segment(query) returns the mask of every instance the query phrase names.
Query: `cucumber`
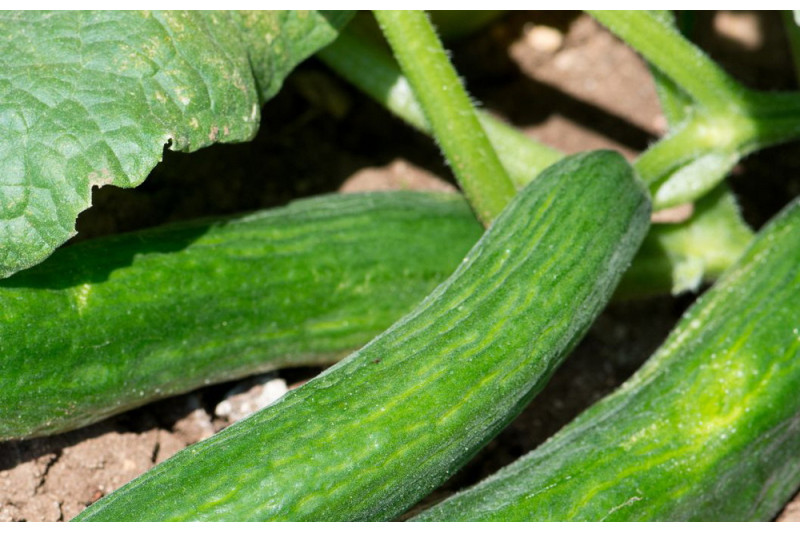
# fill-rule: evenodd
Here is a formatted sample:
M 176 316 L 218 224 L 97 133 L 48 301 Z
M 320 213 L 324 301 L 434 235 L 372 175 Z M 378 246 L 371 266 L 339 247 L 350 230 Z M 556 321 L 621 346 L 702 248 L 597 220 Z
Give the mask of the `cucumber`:
M 533 397 L 606 303 L 648 228 L 650 207 L 647 193 L 621 155 L 603 151 L 569 157 L 554 165 L 516 196 L 466 257 L 456 272 L 408 315 L 360 350 L 270 407 L 185 450 L 86 509 L 76 520 L 375 520 L 395 517 L 446 479 L 496 433 Z
M 517 520 L 607 520 L 724 521 L 767 520 L 774 517 L 800 485 L 800 267 L 800 201 L 796 201 L 760 233 L 737 264 L 690 308 L 653 358 L 616 392 L 590 408 L 542 446 L 471 489 L 458 494 L 416 517 L 420 520 L 440 521 Z
M 483 231 L 461 197 L 455 194 L 398 192 L 329 196 L 295 202 L 290 206 L 223 221 L 198 221 L 87 242 L 64 248 L 41 265 L 0 282 L 0 440 L 44 435 L 79 427 L 160 397 L 177 394 L 207 384 L 285 366 L 334 362 L 387 328 L 452 273 Z

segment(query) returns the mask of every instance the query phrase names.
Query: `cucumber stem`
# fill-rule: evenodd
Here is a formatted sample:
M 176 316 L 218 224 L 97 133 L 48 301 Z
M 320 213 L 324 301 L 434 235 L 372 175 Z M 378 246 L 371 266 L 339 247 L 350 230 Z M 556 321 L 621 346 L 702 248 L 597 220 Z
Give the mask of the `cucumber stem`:
M 435 136 L 466 196 L 480 220 L 488 226 L 515 194 L 515 189 L 478 120 L 471 102 L 426 14 L 421 11 L 374 11 L 375 16 L 413 90 L 416 95 Z
M 683 37 L 675 27 L 658 14 L 646 11 L 589 11 L 590 14 L 643 56 L 650 63 L 675 82 L 699 105 L 715 110 L 730 110 L 742 107 L 745 89 L 728 75 L 712 60 L 699 49 Z

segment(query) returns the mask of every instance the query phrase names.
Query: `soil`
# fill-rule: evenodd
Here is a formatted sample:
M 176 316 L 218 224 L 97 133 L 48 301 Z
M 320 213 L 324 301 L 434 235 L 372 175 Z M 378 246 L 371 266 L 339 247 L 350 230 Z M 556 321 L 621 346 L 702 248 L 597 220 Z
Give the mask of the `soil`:
M 214 147 L 189 155 L 169 152 L 142 187 L 128 191 L 107 186 L 94 192 L 94 206 L 78 218 L 78 240 L 200 216 L 232 213 L 283 204 L 292 198 L 328 192 L 396 188 L 452 188 L 453 180 L 435 144 L 362 97 L 312 59 L 287 79 L 284 90 L 264 107 L 261 132 L 253 143 Z M 453 59 L 475 98 L 488 109 L 533 137 L 567 152 L 612 147 L 632 159 L 666 129 L 648 70 L 639 57 L 584 14 L 513 12 L 492 23 L 484 33 L 453 44 Z M 68 521 L 85 507 L 190 444 L 206 438 L 246 412 L 249 404 L 262 405 L 275 393 L 307 380 L 321 369 L 309 368 L 281 372 L 246 382 L 218 385 L 146 406 L 83 429 L 52 437 L 0 444 L 0 521 Z M 657 347 L 694 296 L 688 295 L 614 304 L 603 313 L 579 347 L 527 410 L 445 485 L 420 505 L 429 505 L 481 479 L 530 450 L 628 377 Z M 767 89 L 796 89 L 780 21 L 775 13 L 698 13 L 692 36 L 730 72 L 752 86 Z M 756 228 L 800 191 L 800 151 L 795 144 L 763 151 L 739 164 L 731 181 L 740 197 L 746 219 Z M 779 519 L 800 521 L 800 496 L 786 507 Z M 229 390 L 246 391 L 253 385 L 253 394 L 225 399 Z

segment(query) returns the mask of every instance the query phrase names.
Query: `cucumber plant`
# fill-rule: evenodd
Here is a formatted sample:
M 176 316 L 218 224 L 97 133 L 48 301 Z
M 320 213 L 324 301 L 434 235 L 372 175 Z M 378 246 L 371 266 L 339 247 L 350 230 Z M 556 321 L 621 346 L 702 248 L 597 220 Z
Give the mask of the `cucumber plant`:
M 629 165 L 612 152 L 565 155 L 475 108 L 426 13 L 408 12 L 277 12 L 5 13 L 1 16 L 0 121 L 12 134 L 0 137 L 0 278 L 0 358 L 0 439 L 24 438 L 72 429 L 157 398 L 264 370 L 287 366 L 335 362 L 348 352 L 367 345 L 271 407 L 180 454 L 87 509 L 79 519 L 394 519 L 448 478 L 500 430 L 541 387 L 610 298 L 693 290 L 725 273 L 721 282 L 688 313 L 663 349 L 622 390 L 595 406 L 527 460 L 422 516 L 428 519 L 603 519 L 768 519 L 798 487 L 797 455 L 779 443 L 796 441 L 800 405 L 790 397 L 797 380 L 789 355 L 796 353 L 797 208 L 767 227 L 733 268 L 754 235 L 740 216 L 735 196 L 722 181 L 747 154 L 800 138 L 800 91 L 758 92 L 735 81 L 679 31 L 668 12 L 592 12 L 595 17 L 648 61 L 670 130 Z M 247 141 L 258 129 L 260 106 L 274 96 L 293 66 L 314 53 L 332 70 L 438 143 L 464 196 L 406 193 L 322 197 L 243 217 L 192 222 L 55 249 L 74 233 L 75 215 L 88 206 L 93 186 L 137 186 L 158 161 L 163 147 L 188 152 L 213 143 Z M 648 224 L 650 204 L 659 209 L 692 202 L 694 215 L 679 224 Z M 498 16 L 492 12 L 440 27 L 455 33 L 474 30 Z M 543 496 L 525 471 L 571 481 Z M 619 452 L 624 459 L 616 469 L 599 459 Z M 729 408 L 728 394 L 738 394 L 749 407 Z M 673 392 L 677 386 L 703 397 L 699 402 Z M 793 49 L 797 49 L 793 17 L 786 17 Z M 757 314 L 758 331 L 739 322 Z M 729 507 L 717 506 L 713 496 L 725 493 Z M 728 366 L 757 372 L 731 375 Z M 552 497 L 533 511 L 525 506 Z M 660 412 L 649 406 L 664 397 Z

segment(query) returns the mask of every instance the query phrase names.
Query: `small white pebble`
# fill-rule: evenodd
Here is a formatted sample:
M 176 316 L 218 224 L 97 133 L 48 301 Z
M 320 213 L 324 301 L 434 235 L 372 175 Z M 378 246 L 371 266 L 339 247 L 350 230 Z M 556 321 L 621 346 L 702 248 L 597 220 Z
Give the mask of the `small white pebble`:
M 526 44 L 538 52 L 552 53 L 557 51 L 562 47 L 564 40 L 564 35 L 558 30 L 551 27 L 540 25 L 529 26 L 524 29 L 525 35 L 524 35 Z
M 225 399 L 216 406 L 215 415 L 230 422 L 235 422 L 244 418 L 255 412 L 264 408 L 281 398 L 288 390 L 286 382 L 282 379 L 276 378 L 272 375 L 266 375 L 242 383 L 227 393 Z

